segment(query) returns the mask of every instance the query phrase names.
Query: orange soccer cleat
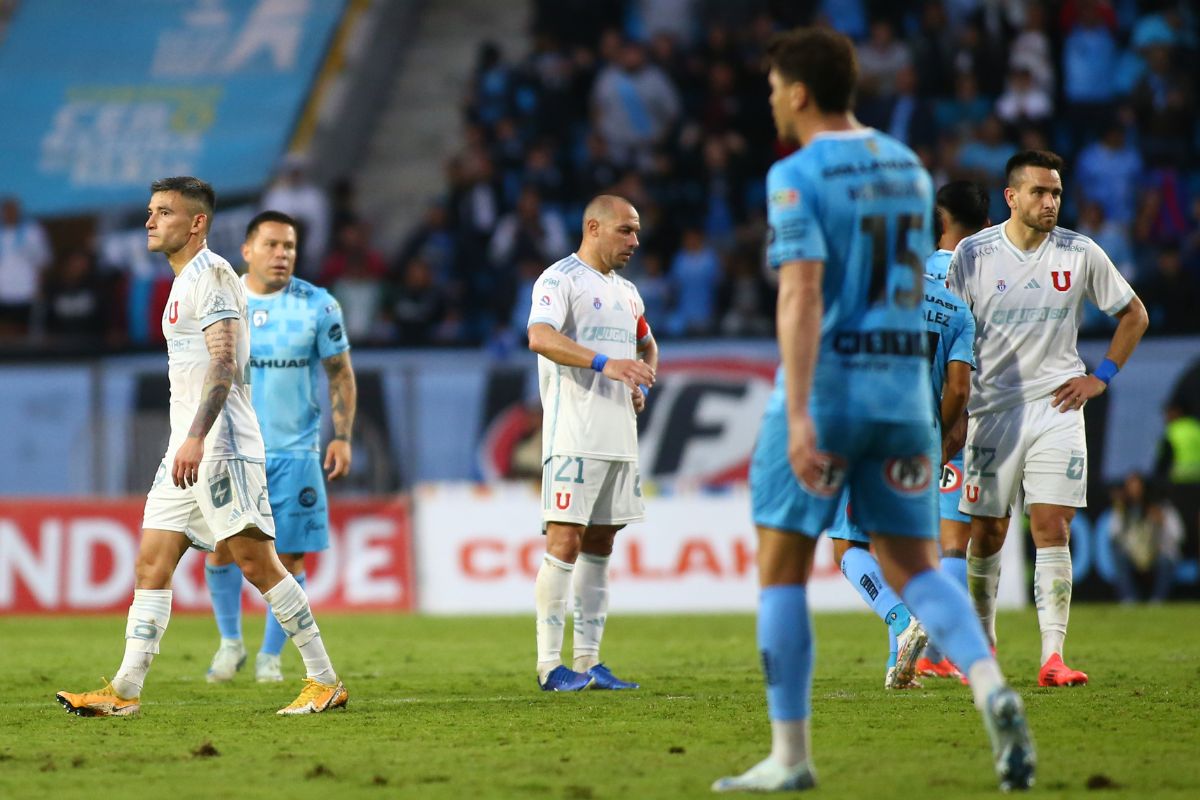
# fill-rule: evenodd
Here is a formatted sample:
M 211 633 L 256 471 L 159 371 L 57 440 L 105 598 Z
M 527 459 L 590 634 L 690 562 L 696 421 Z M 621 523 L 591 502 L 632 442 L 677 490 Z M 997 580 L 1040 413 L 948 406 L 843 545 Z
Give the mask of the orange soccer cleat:
M 1038 685 L 1044 687 L 1053 687 L 1086 685 L 1089 681 L 1086 673 L 1067 667 L 1059 654 L 1053 654 L 1041 667 L 1038 679 Z

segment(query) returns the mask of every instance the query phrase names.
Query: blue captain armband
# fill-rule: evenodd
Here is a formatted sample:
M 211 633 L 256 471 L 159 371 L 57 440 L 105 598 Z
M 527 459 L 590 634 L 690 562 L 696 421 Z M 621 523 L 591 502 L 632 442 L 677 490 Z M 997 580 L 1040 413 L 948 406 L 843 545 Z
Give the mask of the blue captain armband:
M 1119 368 L 1112 359 L 1105 358 L 1097 367 L 1093 372 L 1093 376 L 1100 380 L 1107 386 L 1115 375 L 1119 372 Z
M 604 366 L 610 358 L 606 355 L 597 352 L 591 363 L 591 369 L 597 372 L 603 372 Z

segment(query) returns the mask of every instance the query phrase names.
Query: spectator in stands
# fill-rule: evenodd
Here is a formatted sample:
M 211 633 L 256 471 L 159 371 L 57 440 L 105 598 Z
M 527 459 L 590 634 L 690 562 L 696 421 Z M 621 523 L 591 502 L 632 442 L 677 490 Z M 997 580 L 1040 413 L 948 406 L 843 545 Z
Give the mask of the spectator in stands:
M 868 34 L 869 18 L 864 0 L 819 0 L 819 10 L 820 16 L 830 27 L 844 34 L 856 42 L 862 41 Z
M 919 30 L 911 41 L 913 63 L 922 95 L 926 97 L 950 97 L 954 92 L 955 71 L 954 64 L 955 49 L 952 30 L 949 26 L 944 5 L 937 0 L 930 0 L 922 6 Z
M 1176 68 L 1173 49 L 1164 44 L 1156 44 L 1145 49 L 1147 70 L 1135 86 L 1131 95 L 1141 134 L 1141 149 L 1148 163 L 1155 166 L 1185 165 L 1194 160 L 1196 110 L 1195 110 L 1194 61 L 1180 68 Z
M 24 218 L 19 200 L 13 196 L 0 199 L 0 338 L 22 338 L 29 333 L 44 271 L 49 266 L 52 256 L 50 243 L 42 226 L 36 221 Z
M 1046 31 L 1045 11 L 1041 3 L 1034 3 L 1025 5 L 1026 18 L 1022 30 L 1013 41 L 1010 50 L 1010 63 L 1024 65 L 1029 71 L 1036 86 L 1052 96 L 1055 89 L 1056 75 L 1050 38 Z
M 528 260 L 543 264 L 543 269 L 555 260 L 554 255 L 567 250 L 569 246 L 568 237 L 564 224 L 559 216 L 543 208 L 539 191 L 534 186 L 526 186 L 521 191 L 514 210 L 503 215 L 496 225 L 489 248 L 489 259 L 494 270 L 511 272 L 518 262 Z
M 996 103 L 996 115 L 1011 128 L 1046 125 L 1053 112 L 1053 101 L 1048 91 L 1035 82 L 1030 65 L 1013 59 L 1005 90 Z
M 629 279 L 635 283 L 643 300 L 645 317 L 655 330 L 662 328 L 663 338 L 671 335 L 666 329 L 670 310 L 673 304 L 671 283 L 666 274 L 662 257 L 656 252 L 641 248 L 632 266 Z
M 726 274 L 717 294 L 720 302 L 719 327 L 721 335 L 733 337 L 769 337 L 773 330 L 774 297 L 765 280 L 761 260 L 761 253 L 738 247 L 733 251 L 727 263 Z
M 495 42 L 485 41 L 479 45 L 473 79 L 470 85 L 467 104 L 471 118 L 485 126 L 493 126 L 510 113 L 511 109 L 512 77 L 510 68 L 504 63 L 502 51 Z
M 903 65 L 893 77 L 894 92 L 868 99 L 860 104 L 857 115 L 862 123 L 883 131 L 914 148 L 931 145 L 936 141 L 937 133 L 932 104 L 917 94 L 917 72 L 911 65 Z
M 327 253 L 332 225 L 332 218 L 329 201 L 324 191 L 310 180 L 308 173 L 309 165 L 308 156 L 292 152 L 284 159 L 280 173 L 261 199 L 261 210 L 273 210 L 287 214 L 298 222 L 297 234 L 300 245 L 298 255 L 296 273 L 299 277 L 311 279 L 316 275 Z
M 1164 247 L 1158 252 L 1155 272 L 1145 281 L 1144 288 L 1139 287 L 1138 294 L 1143 300 L 1149 313 L 1151 328 L 1159 334 L 1184 334 L 1200 332 L 1200 316 L 1197 312 L 1196 298 L 1200 296 L 1200 287 L 1194 277 L 1182 270 L 1179 248 L 1175 247 Z
M 1085 200 L 1082 204 L 1076 229 L 1080 233 L 1094 240 L 1109 257 L 1125 278 L 1131 282 L 1137 282 L 1138 272 L 1128 226 L 1107 218 L 1102 202 L 1094 200 Z
M 1123 604 L 1135 603 L 1138 599 L 1138 583 L 1151 579 L 1153 585 L 1148 600 L 1158 603 L 1168 600 L 1184 537 L 1184 525 L 1179 513 L 1155 486 L 1148 486 L 1139 473 L 1131 473 L 1116 494 L 1108 533 L 1113 545 L 1118 597 Z
M 892 25 L 887 20 L 877 19 L 870 24 L 870 41 L 857 47 L 857 54 L 859 65 L 859 94 L 863 97 L 892 96 L 896 90 L 896 76 L 902 69 L 912 69 L 912 58 L 907 46 L 897 39 Z
M 934 116 L 940 132 L 968 136 L 991 114 L 992 104 L 987 98 L 980 95 L 975 77 L 970 72 L 960 72 L 955 80 L 954 98 L 938 101 Z
M 1107 126 L 1102 137 L 1080 151 L 1076 164 L 1077 179 L 1071 182 L 1077 185 L 1081 200 L 1099 203 L 1103 206 L 1106 218 L 1120 224 L 1130 224 L 1134 217 L 1138 187 L 1137 182 L 1143 171 L 1143 162 L 1136 149 L 1127 144 L 1124 124 L 1119 121 L 1112 121 Z
M 677 91 L 660 68 L 648 62 L 643 46 L 634 42 L 625 42 L 621 49 L 619 62 L 608 65 L 598 74 L 592 94 L 592 122 L 607 141 L 613 159 L 618 165 L 648 167 L 653 149 L 664 141 L 677 123 L 681 109 L 681 102 Z
M 1188 223 L 1188 233 L 1185 235 L 1181 249 L 1181 253 L 1184 269 L 1193 275 L 1200 275 L 1200 193 L 1191 201 Z
M 1105 18 L 1099 0 L 1079 0 L 1077 14 L 1068 16 L 1071 21 L 1063 46 L 1063 92 L 1067 102 L 1067 118 L 1073 129 L 1072 135 L 1076 147 L 1092 137 L 1091 131 L 1100 130 L 1111 114 L 1111 105 L 1115 98 L 1115 75 L 1120 53 L 1117 41 Z
M 999 119 L 993 115 L 988 117 L 980 124 L 973 139 L 967 141 L 958 152 L 957 167 L 958 177 L 978 182 L 989 187 L 991 208 L 1002 209 L 1007 206 L 1003 193 L 1006 181 L 1005 168 L 1008 160 L 1016 151 L 1016 147 L 1004 138 L 1004 129 Z
M 700 335 L 711 333 L 715 322 L 715 294 L 718 282 L 721 278 L 721 267 L 718 255 L 708 242 L 702 229 L 694 227 L 684 230 L 680 249 L 672 260 L 668 275 L 672 295 L 677 301 L 665 329 L 673 336 Z
M 42 291 L 46 331 L 50 339 L 58 344 L 85 350 L 95 350 L 107 344 L 115 344 L 114 323 L 118 319 L 113 294 L 113 281 L 99 271 L 94 254 L 86 248 L 80 247 L 72 250 L 46 273 Z
M 379 327 L 383 282 L 387 272 L 386 263 L 380 253 L 371 247 L 367 227 L 362 221 L 351 220 L 343 224 L 336 234 L 335 245 L 326 258 L 320 272 L 318 282 L 329 289 L 342 306 L 347 335 L 352 341 L 369 342 L 381 339 Z
M 419 256 L 414 256 L 404 267 L 400 283 L 389 290 L 386 302 L 386 312 L 391 328 L 391 340 L 402 346 L 425 346 L 433 342 L 446 309 L 446 299 L 443 291 L 436 283 L 434 271 L 429 263 Z
M 456 293 L 455 287 L 461 281 L 456 271 L 456 240 L 449 224 L 449 215 L 444 202 L 434 202 L 428 206 L 419 224 L 409 233 L 399 251 L 392 272 L 398 281 L 402 279 L 408 263 L 416 257 L 426 262 L 432 271 L 434 283 L 449 290 L 453 294 L 461 294 L 461 286 Z

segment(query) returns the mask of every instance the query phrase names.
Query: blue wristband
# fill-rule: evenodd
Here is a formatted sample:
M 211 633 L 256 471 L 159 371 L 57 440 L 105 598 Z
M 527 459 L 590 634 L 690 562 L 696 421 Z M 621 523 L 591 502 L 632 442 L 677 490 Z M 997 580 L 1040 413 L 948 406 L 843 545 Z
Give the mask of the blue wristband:
M 602 372 L 606 363 L 608 362 L 609 358 L 608 356 L 600 353 L 597 353 L 594 357 L 591 363 L 591 369 L 597 372 Z
M 638 387 L 642 394 L 644 399 L 648 399 L 649 387 L 643 384 L 639 384 Z
M 1105 358 L 1097 367 L 1093 372 L 1093 376 L 1100 380 L 1107 386 L 1111 380 L 1119 371 L 1119 367 L 1111 359 Z

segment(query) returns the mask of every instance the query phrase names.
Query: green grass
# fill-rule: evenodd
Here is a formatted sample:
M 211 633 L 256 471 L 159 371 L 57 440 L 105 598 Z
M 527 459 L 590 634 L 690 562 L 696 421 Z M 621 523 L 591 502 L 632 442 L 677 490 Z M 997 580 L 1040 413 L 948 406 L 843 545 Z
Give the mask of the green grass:
M 136 797 L 439 798 L 645 798 L 706 797 L 712 779 L 746 768 L 767 753 L 769 738 L 751 616 L 614 616 L 609 625 L 604 656 L 619 674 L 643 681 L 641 692 L 545 695 L 534 687 L 532 618 L 459 618 L 328 614 L 320 617 L 323 634 L 351 692 L 349 711 L 302 718 L 277 718 L 272 712 L 295 696 L 298 682 L 259 687 L 245 671 L 227 686 L 206 685 L 203 674 L 216 642 L 211 619 L 180 615 L 173 620 L 149 681 L 140 718 L 84 719 L 68 715 L 52 700 L 55 690 L 93 688 L 119 664 L 124 620 L 114 617 L 0 618 L 0 667 L 9 684 L 0 706 L 0 798 Z M 1001 663 L 1025 699 L 1039 748 L 1038 795 L 1046 797 L 1200 797 L 1200 606 L 1176 605 L 1133 609 L 1083 605 L 1073 608 L 1068 662 L 1091 673 L 1092 686 L 1067 690 L 1036 689 L 1037 627 L 1033 611 L 1000 615 Z M 966 688 L 950 681 L 927 681 L 925 691 L 883 692 L 884 630 L 875 617 L 857 613 L 817 616 L 818 654 L 814 690 L 814 754 L 822 798 L 965 798 L 997 795 L 986 739 Z M 299 674 L 298 654 L 285 653 L 285 672 Z M 256 645 L 262 624 L 248 619 L 249 642 Z M 196 754 L 209 742 L 217 755 Z

